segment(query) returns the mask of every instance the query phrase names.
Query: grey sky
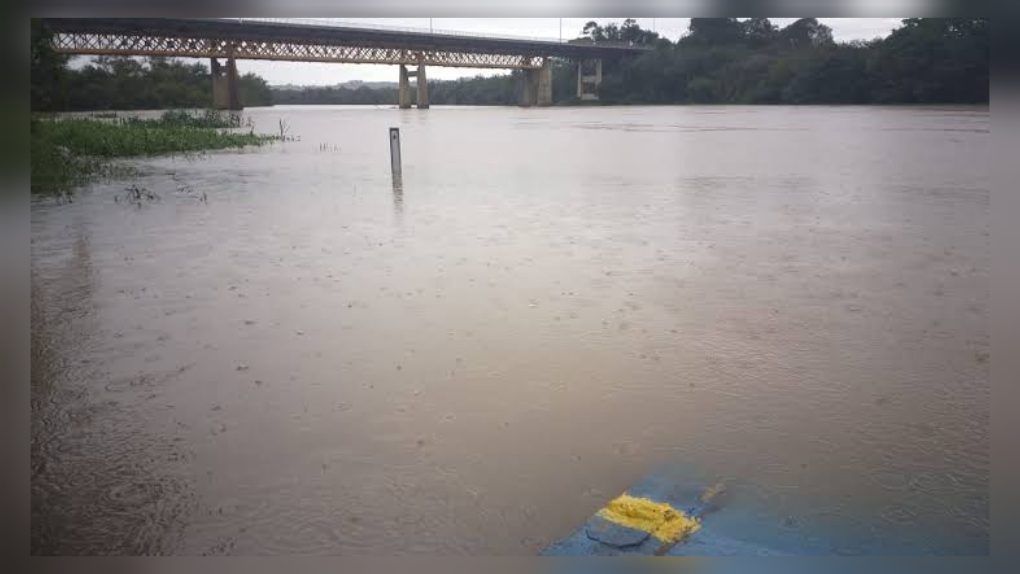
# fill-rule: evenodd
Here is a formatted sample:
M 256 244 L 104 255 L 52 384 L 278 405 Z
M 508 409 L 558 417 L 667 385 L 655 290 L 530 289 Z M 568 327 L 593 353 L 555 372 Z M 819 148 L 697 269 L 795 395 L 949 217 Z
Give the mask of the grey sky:
M 397 81 L 397 71 L 395 66 L 360 64 L 311 63 L 238 60 L 238 68 L 241 73 L 253 72 L 264 78 L 271 84 L 332 85 L 352 80 L 375 81 Z M 584 24 L 591 19 L 603 25 L 613 22 L 621 23 L 623 18 L 436 18 L 430 22 L 434 30 L 559 39 L 562 24 L 562 38 L 567 39 L 578 36 Z M 900 24 L 901 18 L 819 18 L 821 22 L 832 28 L 836 41 L 870 39 L 886 35 Z M 430 25 L 429 18 L 347 18 L 327 20 L 331 22 L 369 26 L 400 27 L 428 30 Z M 671 40 L 677 40 L 687 29 L 690 18 L 637 18 L 641 28 L 652 29 Z M 465 76 L 502 74 L 508 71 L 496 70 L 434 67 L 428 70 L 429 79 L 452 79 Z M 771 22 L 781 27 L 793 22 L 795 18 L 773 18 Z M 326 23 L 327 19 L 317 19 L 309 22 Z

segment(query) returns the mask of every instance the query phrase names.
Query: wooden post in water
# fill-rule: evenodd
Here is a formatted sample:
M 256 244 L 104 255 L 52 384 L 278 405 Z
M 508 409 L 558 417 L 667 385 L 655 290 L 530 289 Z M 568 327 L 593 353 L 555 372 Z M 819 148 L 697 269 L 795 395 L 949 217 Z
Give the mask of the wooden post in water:
M 394 181 L 399 181 L 401 177 L 401 162 L 400 139 L 399 128 L 395 127 L 391 127 L 389 130 L 390 148 L 391 160 L 391 170 Z

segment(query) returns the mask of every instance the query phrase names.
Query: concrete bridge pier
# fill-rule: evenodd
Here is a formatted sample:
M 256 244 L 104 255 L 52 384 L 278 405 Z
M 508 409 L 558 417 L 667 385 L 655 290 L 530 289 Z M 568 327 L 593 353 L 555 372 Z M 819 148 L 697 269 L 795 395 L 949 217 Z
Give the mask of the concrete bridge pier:
M 601 59 L 595 59 L 593 60 L 582 60 L 578 61 L 577 77 L 577 98 L 581 100 L 590 101 L 598 101 L 598 89 L 602 80 L 602 63 Z
M 427 109 L 429 106 L 429 98 L 427 81 L 424 64 L 419 64 L 416 71 L 409 71 L 406 65 L 400 64 L 398 96 L 398 104 L 400 109 L 407 109 L 411 108 L 411 95 L 409 78 L 413 77 L 416 78 L 417 97 L 416 104 L 419 109 Z
M 520 91 L 519 104 L 523 107 L 537 106 L 544 107 L 552 105 L 552 65 L 550 60 L 546 59 L 540 68 L 532 69 L 526 69 L 520 77 Z
M 399 78 L 398 101 L 399 108 L 404 109 L 409 109 L 411 106 L 411 96 L 409 86 L 409 73 L 405 65 L 401 64 L 399 67 Z
M 234 58 L 227 58 L 225 65 L 221 65 L 217 58 L 211 58 L 210 68 L 212 80 L 213 102 L 213 108 L 224 110 L 243 110 L 241 99 L 239 82 L 236 65 Z
M 424 63 L 419 65 L 416 73 L 417 93 L 417 105 L 418 109 L 426 109 L 430 107 L 427 81 Z
M 519 76 L 517 89 L 518 93 L 518 104 L 522 107 L 528 107 L 532 106 L 535 95 L 533 76 L 530 69 L 525 69 Z
M 552 106 L 552 86 L 553 82 L 552 75 L 552 64 L 551 60 L 547 58 L 540 69 L 532 71 L 536 78 L 536 104 L 540 107 Z

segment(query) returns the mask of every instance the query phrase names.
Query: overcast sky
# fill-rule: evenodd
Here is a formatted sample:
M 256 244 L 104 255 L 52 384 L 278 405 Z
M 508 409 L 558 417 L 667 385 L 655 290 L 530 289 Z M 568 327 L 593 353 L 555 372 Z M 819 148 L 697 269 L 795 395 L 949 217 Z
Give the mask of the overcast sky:
M 397 81 L 398 73 L 396 66 L 364 64 L 310 63 L 245 60 L 238 60 L 237 64 L 240 73 L 254 72 L 271 84 L 332 85 L 352 80 L 373 81 Z M 562 31 L 562 39 L 577 37 L 586 21 L 593 20 L 602 25 L 614 22 L 621 23 L 623 18 L 435 18 L 430 21 L 434 30 L 558 39 Z M 900 25 L 900 18 L 821 18 L 818 20 L 831 28 L 836 41 L 866 40 L 884 36 Z M 344 23 L 366 26 L 399 27 L 429 30 L 430 20 L 426 18 L 347 18 L 328 20 L 337 24 Z M 638 24 L 644 29 L 653 29 L 661 35 L 675 41 L 687 30 L 690 18 L 637 18 Z M 452 79 L 465 76 L 501 74 L 509 71 L 500 70 L 429 67 L 428 74 L 429 79 Z M 794 18 L 772 18 L 771 22 L 780 27 L 793 23 Z M 312 23 L 327 23 L 326 19 L 308 20 Z

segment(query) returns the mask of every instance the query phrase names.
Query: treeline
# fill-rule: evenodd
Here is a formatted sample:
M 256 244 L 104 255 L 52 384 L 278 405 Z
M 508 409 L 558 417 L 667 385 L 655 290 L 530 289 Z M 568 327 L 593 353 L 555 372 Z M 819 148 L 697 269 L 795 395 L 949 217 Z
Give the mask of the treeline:
M 322 87 L 310 86 L 299 89 L 287 89 L 271 88 L 271 97 L 274 104 L 302 105 L 323 104 L 391 105 L 397 103 L 397 88 L 360 86 L 356 88 L 341 86 Z
M 987 19 L 939 18 L 908 18 L 886 38 L 867 41 L 835 42 L 830 29 L 813 18 L 800 19 L 781 29 L 767 19 L 697 18 L 691 20 L 689 32 L 675 44 L 646 33 L 635 40 L 655 47 L 650 52 L 628 60 L 607 63 L 600 95 L 603 101 L 614 103 L 737 103 L 746 104 L 983 103 L 989 100 L 989 28 Z M 588 37 L 599 37 L 600 27 L 593 25 L 588 29 Z
M 49 47 L 49 33 L 38 20 L 33 20 L 31 60 L 31 103 L 33 111 L 76 111 L 187 108 L 212 108 L 212 80 L 207 63 L 187 63 L 165 58 L 152 58 L 100 57 L 80 68 L 68 67 L 68 57 L 56 53 Z M 250 73 L 239 77 L 242 101 L 248 106 L 271 105 L 270 88 L 264 79 Z
M 604 62 L 600 102 L 612 104 L 673 104 L 696 103 L 771 104 L 838 104 L 987 103 L 989 91 L 989 28 L 987 19 L 939 18 L 908 18 L 887 37 L 868 41 L 836 42 L 830 28 L 813 18 L 800 19 L 781 29 L 765 18 L 693 18 L 687 34 L 675 43 L 639 26 L 634 19 L 604 26 L 589 21 L 576 42 L 627 42 L 652 48 L 640 56 Z M 515 74 L 430 82 L 430 99 L 433 104 L 514 105 L 518 100 L 519 84 Z M 395 104 L 396 88 L 340 88 L 272 91 L 275 103 L 327 104 Z M 555 62 L 553 74 L 553 100 L 560 105 L 576 101 L 576 67 L 568 62 Z
M 652 48 L 640 56 L 604 61 L 601 103 L 636 104 L 730 103 L 739 104 L 834 104 L 987 103 L 989 92 L 989 25 L 987 19 L 941 18 L 910 18 L 887 37 L 869 41 L 835 42 L 830 29 L 813 18 L 800 19 L 781 29 L 765 18 L 693 18 L 687 34 L 674 43 L 640 27 L 634 19 L 604 26 L 589 21 L 575 42 L 627 42 Z M 83 110 L 208 107 L 212 104 L 210 75 L 205 63 L 186 64 L 164 59 L 101 58 L 79 69 L 69 69 L 65 59 L 49 50 L 45 31 L 33 20 L 32 79 L 32 105 L 35 110 Z M 310 87 L 298 90 L 271 89 L 261 77 L 246 73 L 241 79 L 242 101 L 247 106 L 278 104 L 359 104 L 396 105 L 397 87 Z M 429 82 L 430 102 L 437 105 L 515 105 L 519 99 L 518 71 L 508 75 Z M 576 101 L 576 67 L 568 61 L 553 61 L 553 101 L 561 105 Z
M 80 69 L 64 68 L 45 107 L 34 101 L 35 108 L 40 111 L 63 110 L 121 110 L 187 108 L 208 108 L 212 106 L 212 82 L 209 67 L 203 63 L 185 63 L 159 58 L 149 58 L 145 61 L 120 57 L 101 57 Z M 239 77 L 242 102 L 248 106 L 271 105 L 270 87 L 261 77 L 248 73 Z
M 507 105 L 517 101 L 517 92 L 519 88 L 515 74 L 487 77 L 479 76 L 448 81 L 429 81 L 429 99 L 431 104 L 440 105 Z M 344 104 L 395 105 L 398 100 L 398 89 L 395 85 L 383 87 L 360 86 L 353 88 L 344 86 L 324 87 L 307 87 L 300 89 L 287 89 L 271 88 L 271 94 L 274 104 Z M 412 82 L 411 87 L 412 102 L 416 100 L 416 89 Z

